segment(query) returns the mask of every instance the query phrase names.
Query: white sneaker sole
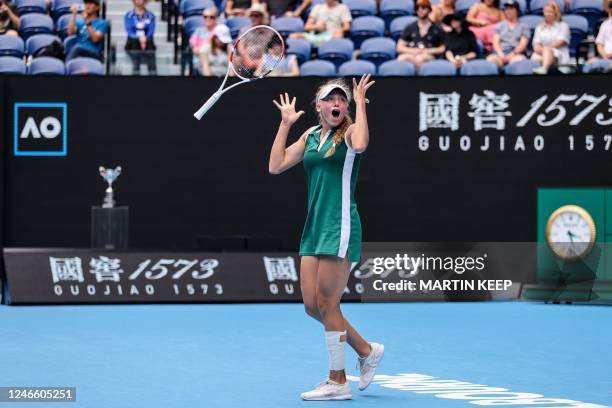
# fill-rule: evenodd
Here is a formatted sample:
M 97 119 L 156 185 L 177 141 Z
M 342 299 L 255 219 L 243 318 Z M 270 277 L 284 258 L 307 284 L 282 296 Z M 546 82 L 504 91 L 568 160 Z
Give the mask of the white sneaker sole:
M 375 362 L 376 367 L 377 367 L 380 362 L 384 356 L 384 345 L 380 343 L 380 353 L 376 361 Z M 371 383 L 375 376 L 375 374 L 376 368 L 372 369 L 374 370 L 374 375 L 372 375 L 371 379 L 363 386 L 359 385 L 358 388 L 361 391 L 365 390 Z
M 352 395 L 348 395 L 334 396 L 326 397 L 306 398 L 302 396 L 301 397 L 302 400 L 309 401 L 319 401 L 340 400 L 348 400 L 352 399 Z

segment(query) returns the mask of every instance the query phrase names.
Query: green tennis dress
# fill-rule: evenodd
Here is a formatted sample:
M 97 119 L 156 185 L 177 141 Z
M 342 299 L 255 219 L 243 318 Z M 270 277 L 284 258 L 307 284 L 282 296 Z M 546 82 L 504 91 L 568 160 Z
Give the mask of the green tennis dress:
M 356 262 L 360 261 L 362 232 L 361 224 L 354 196 L 356 186 L 361 155 L 352 150 L 345 141 L 336 146 L 335 153 L 327 158 L 323 158 L 333 144 L 332 130 L 321 139 L 321 126 L 316 126 L 306 137 L 306 143 L 303 161 L 307 180 L 308 192 L 308 212 L 301 239 L 299 256 L 332 255 L 342 258 L 348 257 L 349 261 Z

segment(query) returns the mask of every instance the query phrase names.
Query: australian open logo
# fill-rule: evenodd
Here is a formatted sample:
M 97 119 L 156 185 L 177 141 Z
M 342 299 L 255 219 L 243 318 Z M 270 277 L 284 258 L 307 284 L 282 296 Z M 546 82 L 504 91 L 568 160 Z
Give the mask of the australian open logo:
M 67 156 L 67 103 L 14 103 L 14 156 Z

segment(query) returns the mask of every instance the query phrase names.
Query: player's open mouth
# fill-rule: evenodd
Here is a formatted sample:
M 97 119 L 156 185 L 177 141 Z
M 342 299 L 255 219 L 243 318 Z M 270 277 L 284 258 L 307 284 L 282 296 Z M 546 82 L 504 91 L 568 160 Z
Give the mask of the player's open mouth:
M 340 116 L 340 110 L 338 109 L 333 109 L 331 112 L 332 117 L 337 118 Z

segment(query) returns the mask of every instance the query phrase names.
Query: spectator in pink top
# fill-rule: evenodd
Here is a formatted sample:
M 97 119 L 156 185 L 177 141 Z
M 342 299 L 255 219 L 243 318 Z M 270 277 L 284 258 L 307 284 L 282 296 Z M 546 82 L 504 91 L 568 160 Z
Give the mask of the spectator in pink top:
M 496 24 L 505 18 L 499 7 L 499 0 L 481 0 L 481 3 L 475 3 L 469 10 L 466 19 L 472 25 L 470 28 L 474 33 L 477 39 L 481 41 L 487 52 L 491 52 Z

